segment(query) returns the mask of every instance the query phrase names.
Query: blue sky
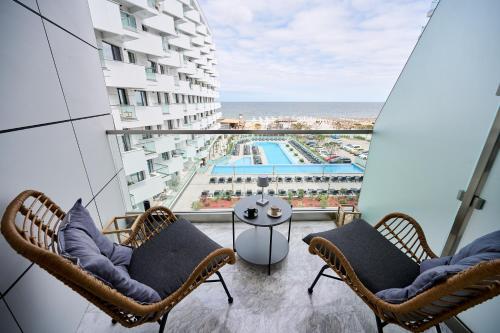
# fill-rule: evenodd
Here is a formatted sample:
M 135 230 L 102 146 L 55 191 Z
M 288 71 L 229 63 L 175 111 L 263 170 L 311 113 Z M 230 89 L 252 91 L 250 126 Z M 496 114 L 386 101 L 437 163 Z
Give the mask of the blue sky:
M 222 101 L 384 101 L 398 76 L 417 40 L 426 21 L 426 13 L 430 6 L 430 0 L 213 0 L 199 0 L 215 40 Z

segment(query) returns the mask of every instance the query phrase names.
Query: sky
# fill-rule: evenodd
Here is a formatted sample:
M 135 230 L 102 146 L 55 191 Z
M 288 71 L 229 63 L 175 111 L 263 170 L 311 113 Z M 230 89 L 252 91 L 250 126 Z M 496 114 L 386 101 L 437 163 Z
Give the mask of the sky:
M 427 20 L 426 16 L 431 0 L 217 0 L 199 0 L 212 33 L 216 48 L 217 68 L 219 73 L 221 101 L 371 101 L 380 102 L 386 99 L 414 46 Z

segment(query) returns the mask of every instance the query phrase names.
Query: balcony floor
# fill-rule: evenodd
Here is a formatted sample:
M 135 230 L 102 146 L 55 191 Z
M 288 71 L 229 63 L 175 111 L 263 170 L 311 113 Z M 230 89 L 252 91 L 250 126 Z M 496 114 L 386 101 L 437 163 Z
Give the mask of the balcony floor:
M 227 265 L 220 270 L 234 299 L 234 303 L 229 305 L 222 286 L 218 283 L 208 283 L 200 286 L 176 306 L 169 315 L 165 332 L 357 332 L 376 332 L 375 318 L 371 310 L 342 282 L 323 277 L 319 280 L 312 295 L 306 291 L 324 262 L 317 257 L 309 254 L 306 244 L 301 241 L 308 233 L 327 230 L 335 226 L 331 222 L 293 222 L 289 253 L 286 259 L 272 267 L 272 276 L 267 275 L 266 267 L 250 265 L 238 258 L 236 265 Z M 118 324 L 113 326 L 109 317 L 90 304 L 82 319 L 77 332 L 81 333 L 86 332 L 98 333 L 103 332 L 157 332 L 159 325 L 153 323 L 140 326 L 133 329 L 126 329 Z M 224 247 L 232 247 L 231 223 L 196 223 L 197 227 Z M 383 332 L 406 332 L 401 328 L 394 325 L 388 325 Z M 236 223 L 236 234 L 251 227 L 242 223 Z M 277 230 L 286 235 L 287 225 L 278 226 Z M 443 332 L 452 332 L 443 326 Z

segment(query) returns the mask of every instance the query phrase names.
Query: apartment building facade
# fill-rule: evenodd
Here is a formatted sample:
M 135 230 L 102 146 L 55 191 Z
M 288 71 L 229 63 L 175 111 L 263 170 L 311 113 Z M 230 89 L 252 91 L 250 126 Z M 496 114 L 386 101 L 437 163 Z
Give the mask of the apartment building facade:
M 215 101 L 219 96 L 215 52 L 215 48 L 209 27 L 196 0 L 88 0 L 109 100 L 116 129 L 219 129 L 217 119 L 221 117 L 220 104 Z M 118 137 L 125 180 L 123 190 L 131 194 L 127 209 L 144 209 L 149 204 L 169 205 L 168 200 L 172 200 L 183 176 L 199 166 L 207 156 L 213 140 L 211 135 L 168 135 L 164 136 L 146 135 L 127 135 Z

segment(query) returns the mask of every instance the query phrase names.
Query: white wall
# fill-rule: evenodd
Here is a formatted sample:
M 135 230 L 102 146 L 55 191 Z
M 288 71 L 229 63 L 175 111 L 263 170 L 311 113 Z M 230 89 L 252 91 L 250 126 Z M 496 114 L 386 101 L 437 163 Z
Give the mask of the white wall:
M 0 1 L 0 39 L 2 43 L 0 50 L 0 97 L 2 101 L 0 129 L 0 181 L 2 188 L 0 195 L 0 213 L 17 194 L 26 189 L 36 189 L 44 192 L 63 208 L 69 209 L 76 199 L 81 197 L 89 209 L 96 223 L 100 228 L 113 215 L 124 213 L 123 200 L 119 182 L 115 176 L 119 170 L 115 167 L 105 130 L 114 128 L 105 88 L 88 7 L 87 0 L 38 0 L 38 7 L 34 1 L 24 1 L 30 9 L 10 0 Z M 14 252 L 2 236 L 0 238 L 0 332 L 74 332 L 88 304 L 85 300 L 46 272 Z
M 498 43 L 500 2 L 496 0 L 473 1 L 463 0 L 442 0 L 434 13 L 392 91 L 375 125 L 360 202 L 360 208 L 365 218 L 374 224 L 384 215 L 393 211 L 401 211 L 413 216 L 422 226 L 434 251 L 440 253 L 451 227 L 460 203 L 456 198 L 458 190 L 466 188 L 498 108 L 499 99 L 495 94 L 500 79 L 500 43 Z

